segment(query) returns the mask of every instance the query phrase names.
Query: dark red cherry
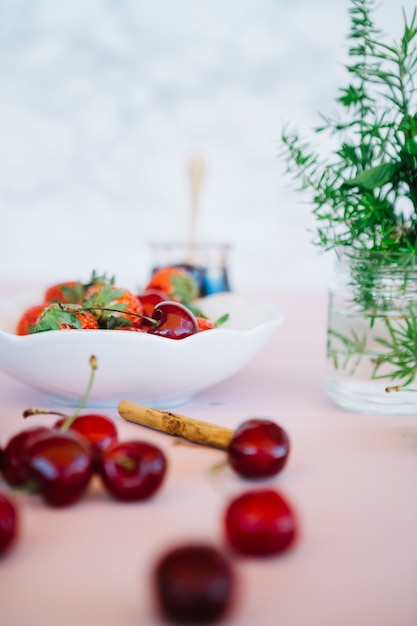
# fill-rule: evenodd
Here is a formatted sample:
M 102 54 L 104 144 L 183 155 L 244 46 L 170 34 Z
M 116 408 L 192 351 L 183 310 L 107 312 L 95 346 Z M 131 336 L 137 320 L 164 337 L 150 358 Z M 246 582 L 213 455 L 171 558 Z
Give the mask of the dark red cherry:
M 114 422 L 105 416 L 98 414 L 87 414 L 76 417 L 72 422 L 68 430 L 77 432 L 85 437 L 92 446 L 96 453 L 100 453 L 105 450 L 118 439 L 118 434 Z M 67 420 L 65 417 L 58 420 L 54 427 L 61 430 Z
M 154 309 L 157 304 L 164 301 L 167 301 L 169 298 L 166 293 L 156 289 L 149 289 L 138 295 L 137 297 L 140 302 L 142 306 L 142 313 L 146 316 L 151 317 Z
M 246 492 L 233 500 L 228 506 L 225 514 L 224 523 L 227 540 L 236 551 L 245 555 L 264 556 L 275 554 L 286 550 L 295 540 L 297 533 L 297 525 L 295 516 L 290 505 L 277 491 L 270 489 L 264 489 Z
M 37 484 L 43 499 L 49 504 L 55 506 L 65 506 L 73 503 L 80 499 L 87 487 L 93 471 L 93 458 L 91 450 L 85 440 L 74 432 L 51 432 L 38 437 L 32 445 L 26 450 L 25 461 L 30 479 Z
M 159 489 L 165 477 L 167 462 L 164 453 L 157 447 L 149 443 L 140 441 L 128 441 L 113 444 L 102 454 L 98 462 L 98 471 L 105 486 L 112 496 L 119 500 L 130 501 L 137 501 L 149 498 Z
M 222 617 L 231 604 L 235 589 L 235 578 L 234 573 L 227 559 L 214 547 L 203 544 L 191 544 L 177 547 L 163 556 L 157 565 L 155 572 L 155 583 L 157 598 L 159 605 L 170 620 L 183 624 L 199 624 L 215 622 Z
M 0 493 L 0 557 L 9 550 L 17 538 L 18 532 L 18 515 L 16 507 L 12 501 L 4 495 Z
M 198 332 L 198 324 L 192 312 L 183 305 L 179 303 L 171 301 L 165 301 L 156 305 L 153 311 L 152 318 L 159 322 L 149 328 L 148 333 L 149 333 L 177 340 L 182 339 Z
M 26 451 L 38 437 L 46 433 L 50 433 L 51 429 L 41 426 L 32 428 L 19 432 L 10 439 L 3 451 L 2 466 L 3 477 L 6 483 L 13 487 L 19 487 L 25 485 L 28 481 L 28 475 L 27 468 L 24 463 Z
M 227 448 L 228 459 L 231 466 L 238 474 L 246 478 L 267 478 L 280 472 L 286 464 L 290 449 L 290 444 L 288 436 L 284 429 L 273 421 L 255 418 L 242 423 L 236 430 Z

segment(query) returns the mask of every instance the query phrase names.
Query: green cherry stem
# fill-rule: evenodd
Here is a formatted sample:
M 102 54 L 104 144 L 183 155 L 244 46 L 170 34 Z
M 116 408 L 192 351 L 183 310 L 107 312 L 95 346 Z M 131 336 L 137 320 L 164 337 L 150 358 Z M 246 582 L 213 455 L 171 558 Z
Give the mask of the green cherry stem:
M 104 311 L 116 313 L 122 313 L 125 315 L 127 315 L 140 318 L 141 319 L 152 325 L 157 325 L 158 321 L 153 318 L 132 312 L 128 310 L 121 310 L 117 308 L 105 307 L 86 307 L 82 306 L 80 310 L 90 311 L 91 312 L 96 310 L 100 311 Z
M 90 395 L 93 385 L 96 371 L 98 366 L 96 357 L 92 355 L 89 360 L 89 362 L 91 369 L 89 380 L 86 390 L 78 405 L 73 413 L 65 420 L 60 429 L 61 431 L 66 432 L 84 407 Z
M 60 412 L 54 411 L 31 408 L 27 409 L 23 412 L 23 417 L 26 418 L 30 416 L 41 414 L 48 414 L 61 416 L 65 419 L 60 428 L 60 431 L 66 432 L 84 407 L 88 399 L 92 389 L 95 377 L 95 373 L 98 367 L 97 358 L 93 355 L 89 358 L 89 362 L 91 369 L 89 381 L 86 390 L 74 412 L 69 416 Z

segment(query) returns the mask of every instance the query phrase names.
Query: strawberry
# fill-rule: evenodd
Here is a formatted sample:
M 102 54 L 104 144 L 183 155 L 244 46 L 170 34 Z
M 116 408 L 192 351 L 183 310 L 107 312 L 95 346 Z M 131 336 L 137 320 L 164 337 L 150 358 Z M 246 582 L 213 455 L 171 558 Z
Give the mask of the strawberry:
M 133 326 L 138 328 L 142 323 L 142 306 L 139 300 L 131 291 L 108 284 L 104 286 L 96 285 L 91 286 L 87 291 L 83 303 L 83 308 L 90 310 L 98 322 L 100 327 L 109 329 L 116 328 Z
M 198 328 L 198 332 L 216 328 L 215 327 L 215 324 L 206 318 L 197 316 L 196 319 Z
M 224 314 L 214 322 L 211 321 L 205 317 L 201 316 L 196 316 L 197 325 L 198 327 L 198 331 L 203 331 L 212 329 L 220 327 L 223 324 L 229 319 L 229 314 Z
M 198 297 L 199 288 L 196 281 L 190 273 L 184 269 L 177 267 L 165 267 L 155 271 L 145 289 L 146 290 L 155 289 L 166 293 L 169 298 L 179 302 L 187 306 Z
M 93 285 L 99 285 L 114 284 L 114 278 L 108 279 L 105 275 L 99 276 L 93 271 L 90 281 L 87 283 L 83 283 L 79 281 L 70 281 L 58 283 L 50 286 L 46 291 L 44 295 L 45 302 L 49 304 L 59 302 L 64 303 L 81 304 L 88 289 Z
M 43 305 L 36 305 L 29 308 L 24 312 L 18 322 L 16 329 L 16 335 L 25 335 L 33 333 L 37 322 L 41 314 L 47 305 L 41 304 Z
M 68 303 L 81 304 L 85 293 L 85 287 L 80 281 L 69 281 L 51 285 L 45 292 L 44 299 L 47 304 L 58 303 Z
M 41 314 L 34 328 L 34 332 L 41 332 L 50 330 L 69 329 L 77 329 L 90 330 L 99 328 L 98 322 L 92 313 L 84 309 L 79 305 L 68 305 L 60 303 L 53 303 L 45 308 Z

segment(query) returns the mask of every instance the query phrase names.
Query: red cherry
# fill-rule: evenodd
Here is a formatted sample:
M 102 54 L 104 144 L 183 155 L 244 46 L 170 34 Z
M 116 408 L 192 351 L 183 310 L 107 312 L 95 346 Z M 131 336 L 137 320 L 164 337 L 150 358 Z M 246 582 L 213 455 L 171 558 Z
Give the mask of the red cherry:
M 73 503 L 80 498 L 88 486 L 93 470 L 93 460 L 91 452 L 83 439 L 75 433 L 50 432 L 39 436 L 31 446 L 26 450 L 25 462 L 30 478 L 38 485 L 41 495 L 48 504 L 55 506 L 65 506 Z
M 234 573 L 225 557 L 216 548 L 203 544 L 191 544 L 178 547 L 167 553 L 157 565 L 155 572 L 155 582 L 157 598 L 164 613 L 173 621 L 184 624 L 200 623 L 200 624 L 213 622 L 221 618 L 230 606 L 235 587 L 235 580 Z
M 11 547 L 16 539 L 18 534 L 18 515 L 16 507 L 7 497 L 0 493 L 0 556 L 7 552 Z
M 113 443 L 118 440 L 118 435 L 116 427 L 113 421 L 103 415 L 97 414 L 87 414 L 76 417 L 70 426 L 68 430 L 77 432 L 85 437 L 92 446 L 95 452 L 100 453 L 107 449 Z M 67 418 L 63 417 L 56 422 L 55 427 L 60 430 L 65 423 Z
M 177 302 L 169 301 L 164 301 L 155 306 L 152 316 L 158 323 L 149 328 L 148 333 L 149 333 L 177 340 L 182 339 L 198 332 L 198 326 L 194 315 L 183 305 Z
M 155 306 L 159 303 L 168 300 L 169 296 L 165 293 L 157 289 L 150 289 L 145 291 L 137 296 L 138 300 L 141 302 L 143 315 L 151 317 Z
M 138 441 L 129 441 L 112 444 L 101 456 L 98 463 L 98 471 L 105 486 L 114 498 L 119 500 L 130 501 L 137 501 L 149 498 L 159 489 L 165 477 L 167 462 L 164 453 L 157 447 L 149 443 Z
M 233 500 L 227 507 L 224 520 L 226 536 L 229 542 L 234 549 L 242 554 L 260 556 L 270 555 L 284 551 L 294 542 L 297 532 L 297 526 L 295 516 L 289 504 L 278 492 L 271 489 L 264 489 L 246 492 Z
M 3 451 L 2 457 L 2 471 L 5 482 L 12 487 L 19 487 L 25 485 L 28 481 L 28 471 L 24 461 L 27 450 L 38 437 L 51 432 L 49 428 L 41 426 L 32 428 L 19 432 L 10 439 Z
M 229 443 L 227 450 L 228 459 L 231 466 L 238 474 L 246 478 L 264 478 L 272 476 L 281 471 L 286 464 L 290 448 L 290 444 L 288 436 L 284 429 L 274 422 L 264 419 L 255 418 L 246 421 L 238 427 Z

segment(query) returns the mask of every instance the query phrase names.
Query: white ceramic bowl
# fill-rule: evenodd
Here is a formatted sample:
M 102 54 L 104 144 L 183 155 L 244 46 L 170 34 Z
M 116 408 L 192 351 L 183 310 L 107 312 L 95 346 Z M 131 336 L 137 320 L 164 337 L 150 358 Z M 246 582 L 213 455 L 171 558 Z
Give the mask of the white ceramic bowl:
M 115 407 L 123 399 L 150 406 L 164 408 L 183 404 L 198 392 L 228 378 L 245 366 L 265 346 L 282 322 L 282 315 L 272 307 L 253 304 L 233 293 L 221 293 L 202 299 L 199 305 L 210 319 L 216 319 L 226 312 L 230 315 L 228 322 L 220 328 L 202 332 L 181 340 L 173 340 L 148 334 L 117 330 L 58 330 L 23 336 L 14 335 L 15 324 L 25 308 L 39 302 L 34 296 L 11 307 L 0 306 L 0 369 L 12 377 L 46 394 L 51 402 L 71 406 L 77 404 L 85 391 L 90 375 L 89 359 L 93 354 L 97 359 L 98 365 L 93 388 L 87 406 Z

